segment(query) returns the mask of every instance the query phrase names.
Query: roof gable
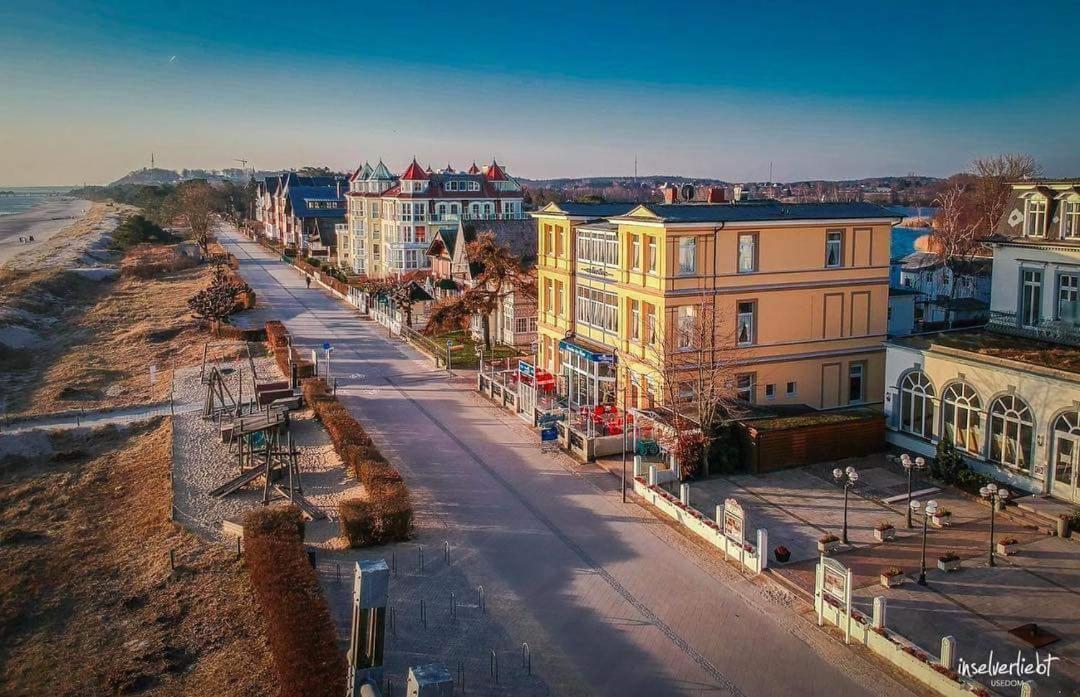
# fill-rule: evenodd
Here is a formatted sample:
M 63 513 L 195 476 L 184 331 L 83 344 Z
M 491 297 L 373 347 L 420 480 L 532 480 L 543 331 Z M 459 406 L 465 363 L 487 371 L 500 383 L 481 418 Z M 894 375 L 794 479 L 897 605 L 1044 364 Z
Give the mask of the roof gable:
M 415 158 L 414 158 L 411 164 L 401 176 L 401 180 L 427 180 L 429 177 L 428 173 L 419 165 Z

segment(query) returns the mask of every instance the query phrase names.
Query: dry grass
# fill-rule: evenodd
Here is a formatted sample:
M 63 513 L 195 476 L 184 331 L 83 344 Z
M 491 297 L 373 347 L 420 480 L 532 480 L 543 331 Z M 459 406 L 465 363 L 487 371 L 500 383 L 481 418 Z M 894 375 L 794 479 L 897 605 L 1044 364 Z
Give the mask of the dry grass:
M 106 428 L 93 436 L 56 444 L 64 456 L 5 468 L 0 483 L 0 569 L 0 668 L 0 695 L 93 695 L 137 692 L 158 695 L 266 695 L 275 691 L 265 623 L 252 601 L 252 589 L 242 565 L 228 549 L 201 540 L 170 522 L 171 424 L 164 419 L 129 433 Z M 170 569 L 168 550 L 175 550 L 178 568 Z
M 51 307 L 46 303 L 38 310 L 53 315 L 79 309 L 82 313 L 66 322 L 59 322 L 49 336 L 49 346 L 34 351 L 33 364 L 13 377 L 20 381 L 10 391 L 9 411 L 13 413 L 36 414 L 81 408 L 92 409 L 132 405 L 168 398 L 172 369 L 193 363 L 201 358 L 201 347 L 209 336 L 195 324 L 186 305 L 187 298 L 208 283 L 212 267 L 204 266 L 164 272 L 152 278 L 124 276 L 114 282 L 100 283 L 83 293 L 72 293 L 74 305 Z M 151 389 L 148 370 L 151 365 L 157 365 L 157 384 Z M 129 255 L 147 255 L 145 248 L 134 248 Z M 70 275 L 53 274 L 65 278 Z

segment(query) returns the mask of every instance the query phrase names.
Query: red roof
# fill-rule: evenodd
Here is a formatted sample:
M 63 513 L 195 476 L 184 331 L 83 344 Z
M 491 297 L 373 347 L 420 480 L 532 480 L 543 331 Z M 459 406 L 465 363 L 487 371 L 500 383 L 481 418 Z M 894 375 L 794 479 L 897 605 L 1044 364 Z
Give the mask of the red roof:
M 408 168 L 401 177 L 402 180 L 427 180 L 429 176 L 414 158 L 414 159 Z
M 468 174 L 478 174 L 480 173 L 480 169 L 479 169 L 474 161 L 471 166 L 467 171 Z
M 505 181 L 507 178 L 503 171 L 493 158 L 492 164 L 485 170 L 485 175 L 489 180 L 496 181 Z

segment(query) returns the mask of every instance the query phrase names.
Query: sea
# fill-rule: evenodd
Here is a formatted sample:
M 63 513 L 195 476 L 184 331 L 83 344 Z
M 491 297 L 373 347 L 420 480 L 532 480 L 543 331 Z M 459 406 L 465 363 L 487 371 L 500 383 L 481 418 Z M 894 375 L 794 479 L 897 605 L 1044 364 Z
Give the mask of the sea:
M 896 260 L 909 254 L 915 250 L 915 243 L 917 239 L 930 233 L 930 229 L 926 227 L 911 227 L 897 226 L 892 229 L 890 259 Z M 907 218 L 919 217 L 924 218 L 932 218 L 937 209 L 930 207 L 889 206 L 890 211 Z
M 0 185 L 0 216 L 18 213 L 28 210 L 55 197 L 60 197 L 68 193 L 74 187 L 68 186 L 26 187 L 9 187 Z

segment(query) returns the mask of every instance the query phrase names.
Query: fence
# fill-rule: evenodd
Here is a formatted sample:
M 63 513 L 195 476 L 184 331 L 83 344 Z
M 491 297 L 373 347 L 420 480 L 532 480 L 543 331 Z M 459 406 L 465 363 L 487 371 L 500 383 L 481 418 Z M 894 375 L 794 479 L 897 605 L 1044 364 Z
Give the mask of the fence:
M 831 423 L 811 423 L 783 428 L 771 428 L 768 421 L 783 423 L 782 419 L 764 421 L 759 425 L 753 422 L 738 423 L 742 448 L 743 467 L 751 473 L 764 473 L 797 466 L 851 457 L 865 456 L 885 449 L 885 417 L 879 414 L 869 414 Z M 810 419 L 829 418 L 830 412 L 806 417 Z

